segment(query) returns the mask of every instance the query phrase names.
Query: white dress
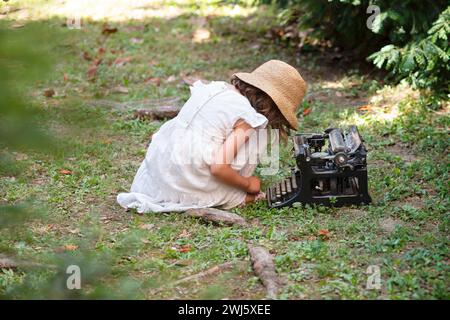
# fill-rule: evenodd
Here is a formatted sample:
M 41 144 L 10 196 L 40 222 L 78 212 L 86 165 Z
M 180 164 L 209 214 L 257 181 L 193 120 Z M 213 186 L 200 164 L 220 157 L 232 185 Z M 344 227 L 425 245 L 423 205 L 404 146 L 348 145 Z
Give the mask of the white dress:
M 246 192 L 227 185 L 212 176 L 209 168 L 214 153 L 223 143 L 239 119 L 243 120 L 255 129 L 265 128 L 268 122 L 267 118 L 256 111 L 245 97 L 229 87 L 226 82 L 216 81 L 207 84 L 197 81 L 190 87 L 191 96 L 177 116 L 163 124 L 159 130 L 153 136 L 144 160 L 140 166 L 134 179 L 129 193 L 120 193 L 117 197 L 118 203 L 125 208 L 134 208 L 139 212 L 159 212 L 182 211 L 192 208 L 217 207 L 228 209 L 239 205 L 245 201 Z M 263 141 L 255 146 L 247 141 L 239 150 L 231 166 L 243 176 L 250 176 L 255 168 L 254 153 L 264 152 L 267 144 Z

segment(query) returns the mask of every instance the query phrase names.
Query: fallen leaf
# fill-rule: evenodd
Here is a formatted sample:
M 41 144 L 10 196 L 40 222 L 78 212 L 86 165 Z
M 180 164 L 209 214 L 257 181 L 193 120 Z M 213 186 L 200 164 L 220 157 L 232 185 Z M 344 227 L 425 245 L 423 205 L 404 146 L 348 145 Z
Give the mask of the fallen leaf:
M 180 235 L 178 236 L 181 238 L 186 238 L 190 237 L 191 234 L 187 231 L 189 230 L 183 229 Z
M 20 161 L 27 160 L 28 158 L 27 154 L 21 153 L 17 152 L 19 153 L 15 153 L 15 159 L 16 161 Z
M 190 244 L 186 244 L 186 245 L 181 246 L 179 250 L 179 252 L 182 252 L 183 253 L 191 251 L 191 246 Z
M 141 38 L 131 38 L 131 39 L 130 41 L 135 44 L 141 44 L 145 41 Z
M 358 110 L 363 111 L 369 111 L 373 109 L 374 108 L 370 105 L 364 105 L 357 107 Z
M 90 67 L 87 72 L 88 79 L 91 80 L 95 78 L 97 71 L 98 67 L 97 65 L 94 65 L 90 66 Z
M 146 84 L 153 84 L 157 86 L 160 86 L 161 82 L 161 78 L 157 77 L 149 77 L 144 80 Z
M 66 83 L 69 79 L 69 78 L 68 74 L 65 73 L 63 77 L 64 81 L 66 81 Z
M 106 52 L 105 48 L 101 47 L 100 47 L 97 52 L 98 52 L 98 55 L 102 55 Z
M 209 39 L 211 34 L 210 31 L 204 28 L 200 28 L 196 30 L 195 31 L 193 35 L 193 42 L 198 43 L 204 42 L 205 41 Z
M 67 245 L 65 245 L 64 248 L 66 251 L 74 251 L 78 249 L 78 246 L 77 245 L 69 244 Z
M 92 65 L 99 66 L 102 61 L 102 59 L 101 58 L 97 58 L 93 60 Z
M 54 96 L 55 95 L 55 91 L 52 89 L 45 89 L 44 92 L 44 96 L 48 98 L 50 98 Z
M 178 78 L 176 76 L 172 75 L 170 76 L 166 79 L 166 82 L 170 82 L 168 83 L 173 82 Z
M 72 173 L 72 171 L 70 170 L 65 169 L 61 169 L 60 171 L 59 169 L 59 173 L 66 175 L 71 175 Z
M 141 25 L 137 26 L 128 26 L 124 29 L 127 29 L 125 30 L 129 32 L 136 31 L 143 31 L 145 30 L 145 26 Z
M 303 116 L 306 116 L 310 114 L 312 110 L 310 109 L 312 108 L 307 108 L 303 110 Z
M 119 57 L 115 59 L 113 63 L 114 65 L 119 66 L 119 67 L 124 65 L 132 60 L 132 57 Z
M 201 80 L 200 78 L 192 76 L 185 76 L 183 77 L 182 78 L 183 82 L 188 85 L 193 85 L 197 80 Z M 201 81 L 204 82 L 208 82 L 206 81 Z
M 25 26 L 25 24 L 17 23 L 16 23 L 11 26 L 11 27 L 15 29 L 21 28 Z
M 141 229 L 146 230 L 150 230 L 154 228 L 154 224 L 143 224 L 138 227 Z
M 336 91 L 335 94 L 337 97 L 342 97 L 343 95 L 343 93 L 338 91 Z
M 127 94 L 129 92 L 128 88 L 127 88 L 123 86 L 116 86 L 118 87 L 113 88 L 113 92 L 118 93 Z
M 102 34 L 105 35 L 109 35 L 117 32 L 119 30 L 115 27 L 113 27 L 106 25 L 104 25 L 102 30 Z
M 84 51 L 82 55 L 82 56 L 84 60 L 91 61 L 92 59 L 92 58 L 89 54 L 88 52 Z
M 321 231 L 320 229 L 318 233 L 319 237 L 321 237 L 323 239 L 328 239 L 330 234 L 329 230 L 327 229 L 321 229 Z

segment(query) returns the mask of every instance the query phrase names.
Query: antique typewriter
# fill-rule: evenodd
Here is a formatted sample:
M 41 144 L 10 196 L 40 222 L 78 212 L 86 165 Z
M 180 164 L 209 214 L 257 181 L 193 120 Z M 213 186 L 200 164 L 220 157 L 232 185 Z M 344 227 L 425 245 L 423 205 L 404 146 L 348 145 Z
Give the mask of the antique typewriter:
M 267 191 L 267 198 L 269 207 L 276 208 L 302 204 L 320 204 L 328 206 L 332 205 L 337 206 L 367 204 L 371 202 L 371 198 L 368 192 L 368 186 L 366 160 L 367 151 L 356 126 L 350 126 L 346 132 L 338 128 L 327 129 L 323 134 L 298 134 L 293 137 L 296 167 L 291 169 L 291 175 L 280 182 L 269 187 Z

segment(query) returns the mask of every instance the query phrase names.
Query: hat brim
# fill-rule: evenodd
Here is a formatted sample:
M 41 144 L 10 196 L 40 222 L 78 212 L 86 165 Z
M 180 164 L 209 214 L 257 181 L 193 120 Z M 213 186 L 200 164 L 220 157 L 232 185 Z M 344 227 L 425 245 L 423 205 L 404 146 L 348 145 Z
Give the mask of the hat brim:
M 298 128 L 298 120 L 296 114 L 283 107 L 287 102 L 280 98 L 280 95 L 273 93 L 273 86 L 267 81 L 250 73 L 240 72 L 241 73 L 236 73 L 232 76 L 235 76 L 241 80 L 261 90 L 267 94 L 274 101 L 278 108 L 281 113 L 287 121 L 292 129 L 297 130 Z

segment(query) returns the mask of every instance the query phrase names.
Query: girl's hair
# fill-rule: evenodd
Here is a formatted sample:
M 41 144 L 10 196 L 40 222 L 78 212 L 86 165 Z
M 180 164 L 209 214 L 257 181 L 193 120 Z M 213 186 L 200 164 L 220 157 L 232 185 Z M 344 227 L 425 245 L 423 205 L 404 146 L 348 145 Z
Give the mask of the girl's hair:
M 282 141 L 286 142 L 290 130 L 288 121 L 285 118 L 281 113 L 273 100 L 263 91 L 241 80 L 234 75 L 231 79 L 231 84 L 243 95 L 247 98 L 254 109 L 259 113 L 265 116 L 268 120 L 269 126 L 273 129 L 278 129 Z

